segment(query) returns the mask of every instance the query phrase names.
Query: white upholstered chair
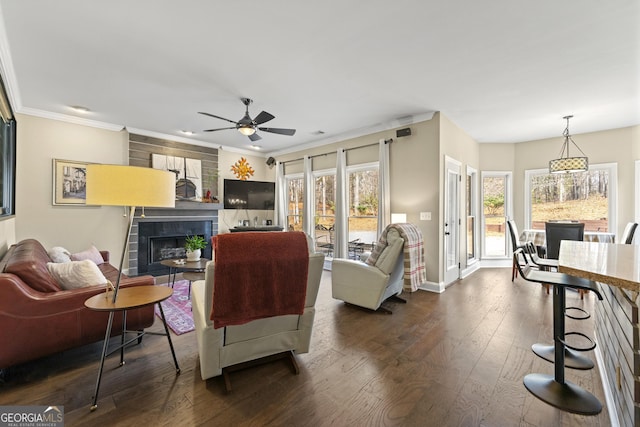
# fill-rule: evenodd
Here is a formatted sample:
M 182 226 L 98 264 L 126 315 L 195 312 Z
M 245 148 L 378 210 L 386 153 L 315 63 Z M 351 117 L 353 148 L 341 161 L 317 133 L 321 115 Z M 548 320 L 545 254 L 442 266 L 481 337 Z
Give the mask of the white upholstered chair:
M 205 272 L 205 279 L 192 283 L 192 296 L 193 315 L 200 362 L 200 372 L 203 380 L 223 374 L 223 368 L 286 352 L 305 353 L 309 351 L 312 328 L 315 315 L 315 305 L 324 262 L 324 255 L 320 253 L 309 253 L 309 262 L 305 307 L 302 315 L 285 315 L 253 320 L 248 323 L 214 329 L 213 322 L 210 318 L 214 285 L 215 261 L 209 262 Z M 225 376 L 226 387 L 230 391 L 230 384 Z M 294 370 L 298 370 L 293 357 Z
M 387 245 L 378 258 L 375 265 L 371 266 L 362 261 L 346 259 L 333 259 L 332 264 L 332 294 L 333 298 L 374 311 L 379 309 L 387 313 L 392 311 L 380 306 L 384 301 L 392 297 L 397 297 L 402 293 L 404 277 L 404 255 L 403 251 L 404 241 L 396 229 L 390 229 L 387 234 Z M 398 300 L 404 302 L 404 300 L 398 298 Z

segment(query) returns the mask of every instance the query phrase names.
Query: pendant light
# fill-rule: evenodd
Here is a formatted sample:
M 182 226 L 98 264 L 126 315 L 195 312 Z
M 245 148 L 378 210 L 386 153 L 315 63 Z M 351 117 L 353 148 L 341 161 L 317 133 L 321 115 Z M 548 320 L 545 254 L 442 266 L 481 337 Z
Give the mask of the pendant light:
M 560 157 L 549 161 L 549 173 L 564 173 L 583 172 L 588 170 L 588 159 L 585 154 L 572 139 L 569 130 L 569 120 L 574 116 L 571 115 L 563 117 L 567 122 L 566 127 L 563 133 L 564 141 L 560 155 Z M 569 150 L 570 145 L 569 141 L 584 155 L 580 157 L 570 157 Z

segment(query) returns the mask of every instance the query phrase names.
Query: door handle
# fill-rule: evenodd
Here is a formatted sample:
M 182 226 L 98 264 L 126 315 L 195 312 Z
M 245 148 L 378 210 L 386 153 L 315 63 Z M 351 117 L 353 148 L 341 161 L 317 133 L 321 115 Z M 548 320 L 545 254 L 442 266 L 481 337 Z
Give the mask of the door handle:
M 450 235 L 450 232 L 446 232 L 443 234 L 447 235 Z

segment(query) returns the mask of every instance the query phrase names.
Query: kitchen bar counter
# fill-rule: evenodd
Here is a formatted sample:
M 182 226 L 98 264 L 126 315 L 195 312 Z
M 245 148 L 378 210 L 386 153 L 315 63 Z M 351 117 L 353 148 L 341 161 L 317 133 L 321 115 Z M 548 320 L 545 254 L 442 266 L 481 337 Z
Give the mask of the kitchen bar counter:
M 618 423 L 622 426 L 640 426 L 640 314 L 638 297 L 640 292 L 640 246 L 619 244 L 570 241 L 561 241 L 559 257 L 559 268 L 561 272 L 597 281 L 604 301 L 595 303 L 595 330 L 599 367 L 603 375 L 603 387 L 610 392 L 613 402 L 607 401 L 610 413 L 617 418 Z

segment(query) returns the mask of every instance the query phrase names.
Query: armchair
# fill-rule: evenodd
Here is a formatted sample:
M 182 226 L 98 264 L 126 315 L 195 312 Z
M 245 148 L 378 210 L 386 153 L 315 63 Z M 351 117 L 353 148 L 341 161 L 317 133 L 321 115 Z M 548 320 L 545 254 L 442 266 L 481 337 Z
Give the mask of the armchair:
M 314 253 L 308 235 L 305 242 L 308 264 L 306 284 L 301 285 L 305 291 L 303 314 L 289 314 L 255 319 L 242 324 L 232 323 L 216 328 L 217 320 L 211 320 L 214 305 L 213 294 L 219 291 L 215 282 L 216 270 L 216 262 L 220 263 L 222 248 L 216 249 L 215 259 L 207 264 L 204 280 L 197 281 L 192 284 L 192 299 L 193 313 L 200 363 L 200 372 L 203 380 L 220 375 L 224 375 L 227 392 L 232 389 L 227 375 L 230 368 L 242 364 L 282 353 L 288 353 L 297 373 L 293 352 L 300 354 L 308 352 L 315 313 L 314 307 L 318 291 L 324 263 L 324 254 Z M 217 236 L 233 240 L 246 239 L 239 247 L 259 257 L 276 260 L 282 252 L 266 252 L 270 240 L 290 237 L 294 234 L 303 234 L 299 232 L 271 233 L 257 233 L 235 233 Z M 249 302 L 258 302 L 257 291 L 253 294 L 249 294 Z M 252 242 L 249 246 L 243 246 L 247 238 Z M 232 274 L 240 274 L 239 267 Z
M 361 261 L 346 259 L 334 259 L 332 263 L 332 297 L 354 305 L 373 310 L 380 310 L 390 314 L 392 311 L 380 306 L 385 300 L 400 295 L 403 289 L 404 271 L 404 255 L 403 251 L 404 241 L 397 229 L 389 229 L 386 236 L 388 245 L 382 252 L 373 266 Z

